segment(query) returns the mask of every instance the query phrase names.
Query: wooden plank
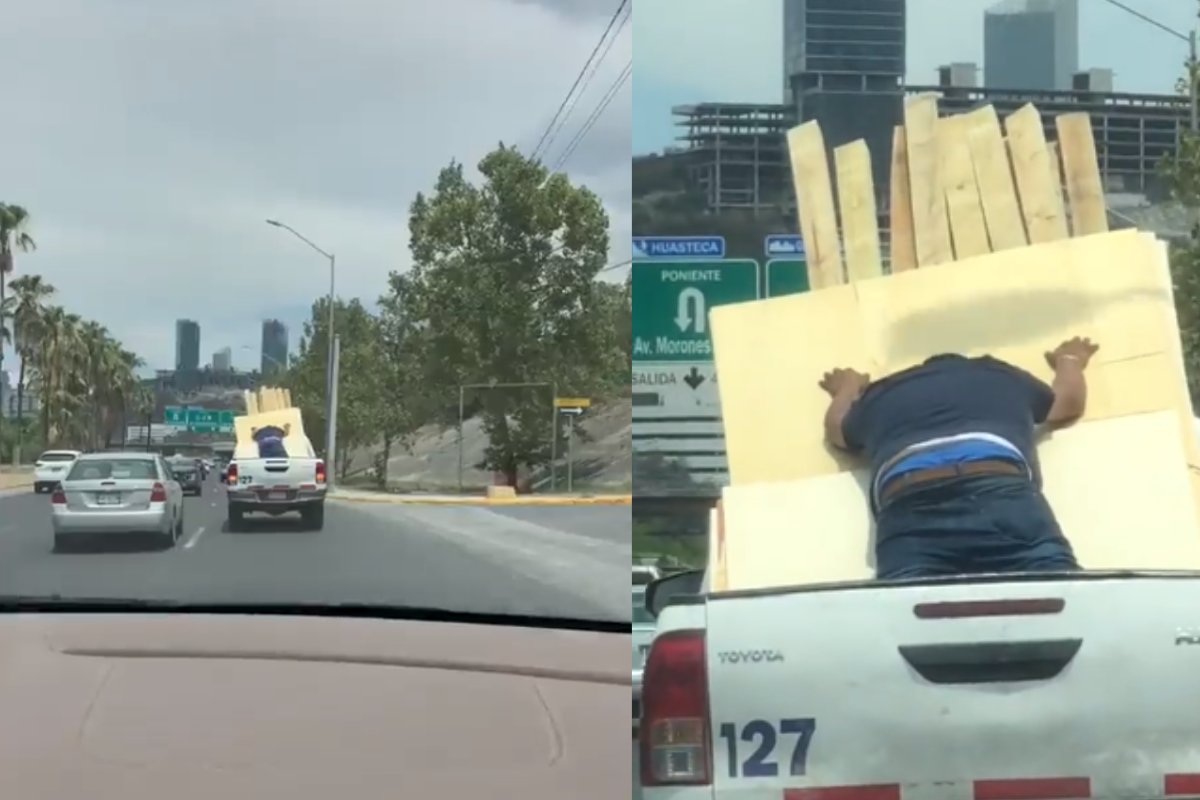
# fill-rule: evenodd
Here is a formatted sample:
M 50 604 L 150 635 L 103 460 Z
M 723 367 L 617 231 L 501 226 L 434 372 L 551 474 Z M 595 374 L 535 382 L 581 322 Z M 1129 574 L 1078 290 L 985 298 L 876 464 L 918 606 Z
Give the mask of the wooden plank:
M 913 269 L 917 266 L 914 240 L 911 195 L 907 156 L 907 141 L 904 126 L 896 126 L 894 130 L 891 165 L 889 226 L 890 238 L 890 269 L 892 273 Z
M 1082 236 L 1107 232 L 1109 228 L 1102 180 L 1099 167 L 1093 129 L 1089 114 L 1082 112 L 1058 115 L 1055 121 L 1067 194 L 1070 204 L 1074 236 Z
M 858 140 L 835 149 L 834 154 L 839 208 L 843 231 L 843 242 L 848 282 L 853 282 L 883 275 L 878 219 L 869 148 L 865 141 Z
M 937 97 L 931 93 L 906 99 L 904 113 L 916 260 L 919 268 L 953 261 L 953 251 L 938 155 L 936 134 L 938 114 Z
M 969 113 L 967 117 L 967 137 L 991 247 L 994 252 L 1026 246 L 1028 242 L 1018 199 L 1008 152 L 994 107 L 986 106 Z
M 955 257 L 959 260 L 990 253 L 989 237 L 968 143 L 966 137 L 970 120 L 963 116 L 942 117 L 937 124 L 938 149 L 948 217 Z
M 790 129 L 787 136 L 793 181 L 798 207 L 800 227 L 805 247 L 810 287 L 814 290 L 845 284 L 832 183 L 823 134 L 819 125 L 815 120 Z
M 1031 244 L 1040 244 L 1068 238 L 1069 233 L 1063 206 L 1052 186 L 1050 178 L 1049 153 L 1039 112 L 1032 104 L 1027 104 L 1005 118 L 1005 123 L 1014 175 L 1026 229 Z
M 1058 142 L 1048 142 L 1047 147 L 1048 152 L 1047 161 L 1050 179 L 1050 184 L 1057 198 L 1057 202 L 1063 205 L 1064 215 L 1069 225 L 1070 222 L 1070 214 L 1064 202 L 1063 187 L 1063 178 L 1059 153 Z

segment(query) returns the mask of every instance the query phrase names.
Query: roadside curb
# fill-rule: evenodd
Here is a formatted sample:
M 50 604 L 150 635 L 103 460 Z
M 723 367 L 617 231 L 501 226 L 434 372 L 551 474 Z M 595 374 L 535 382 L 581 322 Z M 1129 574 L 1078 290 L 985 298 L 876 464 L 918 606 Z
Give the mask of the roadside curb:
M 527 497 L 505 498 L 431 496 L 409 495 L 340 495 L 336 491 L 327 499 L 344 502 L 359 503 L 414 505 L 498 506 L 583 506 L 606 505 L 632 505 L 632 495 L 616 495 L 585 497 Z

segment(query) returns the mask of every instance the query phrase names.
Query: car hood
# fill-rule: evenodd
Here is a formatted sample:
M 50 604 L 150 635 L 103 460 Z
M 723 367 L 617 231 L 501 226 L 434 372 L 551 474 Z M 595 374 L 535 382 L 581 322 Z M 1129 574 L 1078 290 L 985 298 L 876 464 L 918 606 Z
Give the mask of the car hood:
M 423 797 L 608 798 L 623 796 L 629 757 L 621 736 L 630 677 L 624 672 L 625 636 L 449 624 L 303 617 L 11 615 L 0 620 L 0 765 L 7 796 L 41 800 L 113 797 L 136 800 L 287 797 L 291 800 L 348 796 L 359 798 Z

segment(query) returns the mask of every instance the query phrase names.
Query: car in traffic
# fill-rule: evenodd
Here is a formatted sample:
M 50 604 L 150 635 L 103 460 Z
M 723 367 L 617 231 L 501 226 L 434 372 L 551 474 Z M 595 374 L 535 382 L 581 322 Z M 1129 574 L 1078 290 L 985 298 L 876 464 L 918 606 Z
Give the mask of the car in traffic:
M 168 544 L 174 545 L 183 534 L 184 522 L 183 489 L 162 457 L 151 452 L 85 453 L 74 461 L 67 473 L 53 491 L 51 506 L 55 549 L 59 551 L 83 536 L 110 535 L 151 534 Z
M 82 453 L 77 450 L 49 450 L 42 453 L 36 461 L 34 471 L 34 487 L 35 493 L 51 492 L 67 473 L 71 465 Z
M 204 477 L 195 459 L 187 458 L 175 458 L 168 463 L 173 476 L 179 483 L 185 495 L 192 494 L 198 496 L 203 495 Z
M 638 727 L 641 715 L 641 693 L 643 669 L 654 637 L 656 622 L 645 606 L 646 588 L 635 584 L 632 588 L 632 646 L 633 724 L 634 730 Z

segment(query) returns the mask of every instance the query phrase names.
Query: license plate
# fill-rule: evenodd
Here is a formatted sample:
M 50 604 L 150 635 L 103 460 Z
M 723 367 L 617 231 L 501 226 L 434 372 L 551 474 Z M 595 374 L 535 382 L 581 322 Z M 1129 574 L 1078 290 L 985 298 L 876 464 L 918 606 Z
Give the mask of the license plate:
M 287 500 L 287 491 L 273 491 L 268 494 L 268 500 Z
M 115 505 L 119 504 L 120 498 L 120 494 L 101 494 L 97 496 L 97 503 L 100 505 Z

